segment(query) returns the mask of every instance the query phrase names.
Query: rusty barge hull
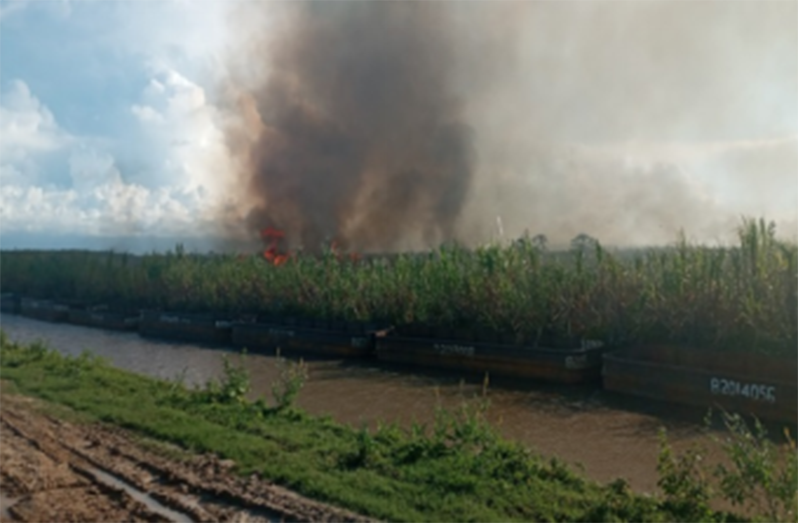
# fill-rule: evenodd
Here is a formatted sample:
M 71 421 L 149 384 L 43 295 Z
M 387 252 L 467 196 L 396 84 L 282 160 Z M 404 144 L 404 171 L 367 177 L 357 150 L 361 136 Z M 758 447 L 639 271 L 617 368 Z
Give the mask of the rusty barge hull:
M 537 347 L 520 347 L 511 345 L 461 341 L 452 341 L 429 338 L 414 338 L 394 336 L 387 336 L 376 339 L 376 354 L 378 359 L 391 362 L 481 373 L 487 373 L 519 378 L 530 378 L 566 384 L 577 384 L 598 381 L 601 373 L 602 356 L 603 346 L 590 346 L 567 349 L 556 349 Z
M 780 358 L 752 353 L 727 353 L 677 347 L 653 346 L 627 349 L 603 355 L 603 383 L 606 390 L 665 402 L 725 410 L 773 421 L 798 422 L 798 361 L 790 358 Z

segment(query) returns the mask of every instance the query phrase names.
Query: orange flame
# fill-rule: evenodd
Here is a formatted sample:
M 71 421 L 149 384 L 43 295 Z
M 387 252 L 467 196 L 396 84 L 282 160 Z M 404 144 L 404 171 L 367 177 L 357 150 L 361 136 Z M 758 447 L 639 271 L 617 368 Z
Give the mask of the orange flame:
M 275 266 L 278 266 L 286 262 L 289 258 L 290 254 L 284 254 L 279 252 L 278 246 L 281 240 L 285 237 L 285 233 L 282 231 L 272 227 L 268 227 L 260 231 L 261 240 L 266 244 L 266 248 L 263 253 L 264 258 Z
M 280 243 L 285 237 L 284 231 L 270 227 L 260 230 L 260 236 L 265 245 L 262 257 L 276 267 L 289 261 L 293 254 L 289 252 L 281 252 L 280 247 Z M 338 261 L 348 258 L 353 264 L 361 260 L 361 255 L 357 253 L 345 253 L 340 250 L 337 240 L 331 240 L 329 247 L 330 251 Z

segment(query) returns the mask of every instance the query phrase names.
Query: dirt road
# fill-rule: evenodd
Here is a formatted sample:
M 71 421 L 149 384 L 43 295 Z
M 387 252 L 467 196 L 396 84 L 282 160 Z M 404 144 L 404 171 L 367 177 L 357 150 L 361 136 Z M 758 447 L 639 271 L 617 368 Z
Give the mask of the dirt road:
M 209 456 L 192 457 L 185 460 L 172 459 L 145 447 L 120 430 L 100 426 L 69 423 L 41 413 L 32 399 L 3 393 L 0 411 L 0 522 L 13 521 L 39 522 L 196 521 L 368 521 L 362 517 L 303 497 L 253 476 L 245 479 L 233 474 L 229 469 L 235 464 Z

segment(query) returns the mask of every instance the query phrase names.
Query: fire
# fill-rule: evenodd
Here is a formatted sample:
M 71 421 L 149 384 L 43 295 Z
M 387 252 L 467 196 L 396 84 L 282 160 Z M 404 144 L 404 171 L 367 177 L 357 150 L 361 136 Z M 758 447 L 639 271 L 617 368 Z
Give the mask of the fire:
M 273 264 L 273 265 L 278 266 L 284 263 L 289 259 L 290 255 L 289 253 L 281 253 L 279 249 L 280 242 L 284 239 L 285 235 L 283 231 L 271 227 L 267 227 L 260 232 L 261 239 L 266 245 L 263 255 L 265 259 Z
M 330 253 L 339 261 L 348 259 L 353 263 L 360 261 L 361 257 L 359 253 L 353 252 L 346 253 L 342 250 L 337 241 L 331 240 L 329 247 Z
M 286 251 L 282 251 L 280 247 L 284 241 L 285 235 L 284 231 L 272 227 L 268 227 L 260 231 L 260 236 L 265 246 L 263 253 L 263 258 L 275 266 L 283 265 L 292 257 L 292 253 Z M 345 254 L 342 253 L 337 242 L 334 239 L 329 246 L 330 252 L 339 260 L 345 259 Z M 354 263 L 360 261 L 361 257 L 358 253 L 348 253 L 349 260 Z

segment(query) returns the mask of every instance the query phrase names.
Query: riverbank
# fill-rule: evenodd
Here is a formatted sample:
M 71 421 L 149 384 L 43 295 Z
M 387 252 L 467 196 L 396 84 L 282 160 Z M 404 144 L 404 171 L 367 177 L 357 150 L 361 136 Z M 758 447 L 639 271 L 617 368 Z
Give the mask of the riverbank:
M 710 451 L 704 458 L 714 464 L 721 458 L 702 425 L 707 409 L 681 409 L 670 404 L 639 400 L 592 387 L 549 385 L 543 383 L 512 380 L 490 374 L 488 421 L 503 437 L 534 449 L 545 457 L 558 457 L 594 481 L 604 484 L 622 477 L 636 493 L 658 492 L 657 456 L 659 447 L 658 430 L 664 426 L 675 451 L 681 453 L 696 445 L 708 446 Z M 305 359 L 309 376 L 295 405 L 312 416 L 329 416 L 337 422 L 357 428 L 367 426 L 373 429 L 380 424 L 395 423 L 407 431 L 414 423 L 432 425 L 438 407 L 454 409 L 464 401 L 481 394 L 484 374 L 470 375 L 416 367 L 408 368 L 381 364 L 377 359 Z M 41 340 L 64 356 L 78 357 L 86 348 L 121 369 L 158 379 L 172 380 L 179 378 L 189 387 L 201 387 L 209 381 L 224 378 L 224 357 L 248 369 L 250 389 L 246 399 L 251 401 L 271 396 L 273 384 L 279 379 L 280 359 L 273 354 L 241 353 L 196 345 L 148 339 L 134 333 L 116 332 L 71 325 L 42 322 L 15 315 L 0 314 L 0 324 L 12 342 L 28 344 Z M 777 425 L 770 432 L 781 435 L 784 427 Z
M 246 401 L 243 396 L 245 384 L 234 368 L 218 386 L 192 392 L 174 383 L 156 380 L 115 369 L 91 357 L 66 358 L 35 345 L 28 348 L 2 340 L 0 377 L 14 384 L 19 392 L 62 404 L 97 421 L 103 421 L 149 437 L 168 442 L 195 453 L 212 453 L 233 463 L 232 472 L 243 477 L 257 475 L 309 497 L 380 519 L 410 521 L 566 520 L 571 521 L 629 520 L 668 521 L 696 519 L 685 507 L 634 494 L 621 481 L 604 486 L 584 479 L 556 460 L 546 461 L 522 446 L 500 438 L 484 420 L 478 404 L 464 405 L 461 409 L 440 412 L 433 426 L 404 431 L 395 426 L 385 426 L 373 431 L 352 429 L 323 418 L 314 418 L 286 404 L 281 408 L 269 400 Z M 290 375 L 282 383 L 284 393 L 292 382 Z M 724 515 L 712 512 L 712 519 L 723 519 Z
M 258 522 L 281 521 L 370 521 L 366 518 L 314 501 L 255 477 L 243 478 L 230 472 L 232 464 L 211 455 L 191 455 L 177 448 L 139 437 L 132 437 L 124 431 L 86 421 L 86 417 L 68 409 L 13 393 L 14 386 L 3 382 L 0 410 L 0 434 L 3 444 L 0 448 L 0 493 L 3 503 L 0 521 L 99 521 L 241 521 Z

